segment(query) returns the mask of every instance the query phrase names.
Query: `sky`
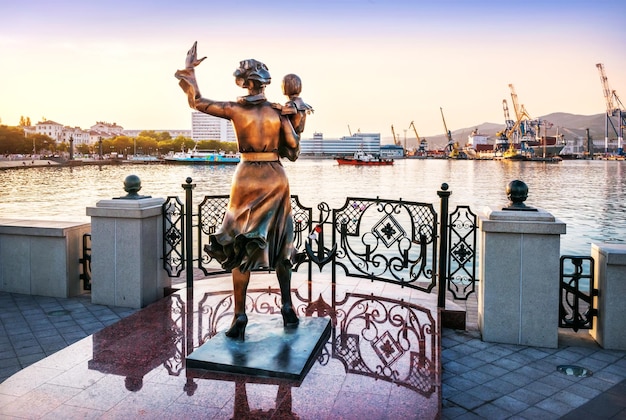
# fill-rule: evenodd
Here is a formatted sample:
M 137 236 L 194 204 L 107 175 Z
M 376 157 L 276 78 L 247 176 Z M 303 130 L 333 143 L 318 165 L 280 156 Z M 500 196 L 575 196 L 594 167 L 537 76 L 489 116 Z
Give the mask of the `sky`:
M 390 142 L 392 124 L 399 137 L 415 138 L 411 121 L 421 137 L 445 134 L 441 108 L 449 131 L 488 122 L 504 125 L 503 98 L 512 110 L 510 83 L 514 85 L 519 101 L 533 118 L 557 112 L 594 116 L 606 109 L 597 63 L 603 63 L 610 86 L 626 103 L 626 2 L 622 0 L 485 0 L 440 0 L 436 1 L 406 0 L 214 1 L 119 0 L 99 1 L 0 0 L 0 124 L 17 125 L 21 116 L 29 117 L 33 123 L 46 119 L 74 127 L 88 128 L 98 121 L 115 123 L 127 129 L 191 129 L 191 111 L 173 73 L 183 67 L 187 51 L 197 40 L 198 56 L 208 58 L 195 70 L 202 96 L 216 100 L 234 100 L 246 92 L 235 84 L 232 74 L 242 59 L 254 58 L 267 64 L 273 79 L 265 94 L 271 102 L 285 103 L 280 81 L 285 74 L 296 73 L 303 81 L 302 98 L 316 110 L 308 119 L 303 138 L 311 138 L 315 131 L 334 139 L 355 132 L 379 133 Z

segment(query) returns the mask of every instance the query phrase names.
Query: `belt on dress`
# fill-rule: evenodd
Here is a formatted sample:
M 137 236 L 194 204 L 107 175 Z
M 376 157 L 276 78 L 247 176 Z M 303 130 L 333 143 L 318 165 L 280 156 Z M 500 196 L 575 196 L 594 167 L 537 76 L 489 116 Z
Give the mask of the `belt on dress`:
M 254 162 L 278 161 L 279 157 L 278 153 L 274 152 L 244 152 L 240 154 L 243 161 Z

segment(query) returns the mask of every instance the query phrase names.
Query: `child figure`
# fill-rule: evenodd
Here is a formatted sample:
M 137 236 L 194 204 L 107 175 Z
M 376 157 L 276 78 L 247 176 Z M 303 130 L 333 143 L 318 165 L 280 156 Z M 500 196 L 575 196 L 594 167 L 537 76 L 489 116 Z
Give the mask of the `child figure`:
M 296 74 L 289 74 L 283 77 L 282 86 L 283 93 L 290 99 L 282 108 L 282 114 L 289 118 L 296 133 L 300 135 L 304 130 L 306 119 L 306 115 L 313 112 L 313 108 L 307 104 L 299 97 L 302 87 L 301 79 Z

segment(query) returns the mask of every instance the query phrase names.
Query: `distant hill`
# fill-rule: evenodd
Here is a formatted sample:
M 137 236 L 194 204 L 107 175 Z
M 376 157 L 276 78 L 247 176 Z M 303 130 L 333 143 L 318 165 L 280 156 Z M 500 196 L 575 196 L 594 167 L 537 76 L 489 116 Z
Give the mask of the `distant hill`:
M 554 126 L 548 130 L 548 135 L 555 135 L 558 127 L 559 134 L 563 134 L 566 140 L 586 137 L 586 129 L 588 128 L 593 139 L 604 139 L 605 131 L 605 113 L 588 116 L 558 112 L 538 117 L 539 119 L 550 121 Z M 460 145 L 464 145 L 467 140 L 468 135 L 476 128 L 482 133 L 494 138 L 496 133 L 504 128 L 504 123 L 492 123 L 487 122 L 473 126 L 452 131 L 452 136 L 454 140 L 459 142 Z M 447 138 L 445 134 L 426 137 L 431 150 L 443 148 L 447 143 Z M 417 146 L 417 139 L 407 139 L 407 148 L 411 149 Z M 391 142 L 391 136 L 390 138 L 382 142 Z

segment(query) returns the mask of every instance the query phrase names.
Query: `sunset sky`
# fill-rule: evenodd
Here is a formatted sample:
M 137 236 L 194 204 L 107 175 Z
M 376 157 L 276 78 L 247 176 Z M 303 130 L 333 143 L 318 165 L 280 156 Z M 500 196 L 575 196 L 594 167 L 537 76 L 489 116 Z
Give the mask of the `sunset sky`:
M 246 92 L 235 85 L 232 74 L 241 59 L 256 58 L 268 66 L 274 82 L 265 90 L 269 101 L 285 102 L 279 85 L 284 74 L 297 73 L 303 80 L 302 96 L 316 111 L 307 121 L 304 139 L 319 131 L 327 138 L 337 138 L 351 131 L 376 132 L 391 139 L 391 124 L 402 137 L 413 120 L 421 137 L 444 134 L 440 106 L 450 131 L 486 122 L 503 123 L 502 99 L 507 99 L 512 110 L 508 84 L 513 83 L 519 99 L 533 118 L 555 112 L 591 115 L 606 111 L 597 64 L 603 62 L 610 85 L 626 103 L 626 0 L 471 1 L 467 0 L 418 1 L 403 0 L 227 1 L 140 1 L 126 0 L 90 1 L 4 1 L 0 9 L 0 123 L 17 126 L 20 116 L 29 116 L 34 124 L 44 117 L 62 124 L 87 128 L 99 121 L 114 122 L 128 129 L 190 129 L 191 119 L 187 101 L 173 74 L 183 66 L 187 50 L 198 40 L 198 55 L 209 57 L 196 69 L 202 95 L 211 99 L 232 100 Z

